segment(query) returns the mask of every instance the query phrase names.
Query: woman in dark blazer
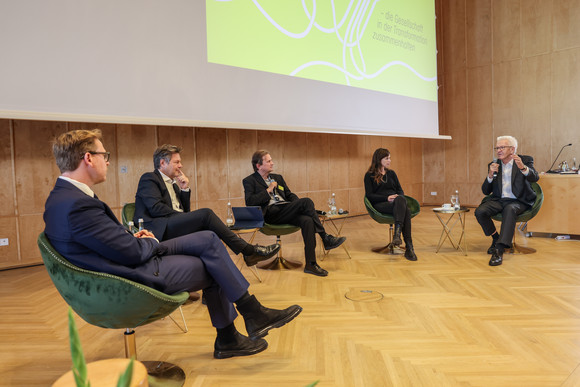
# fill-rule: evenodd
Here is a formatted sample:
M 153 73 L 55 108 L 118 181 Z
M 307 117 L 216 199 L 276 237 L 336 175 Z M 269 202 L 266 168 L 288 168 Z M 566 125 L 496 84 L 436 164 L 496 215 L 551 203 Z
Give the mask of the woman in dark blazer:
M 393 239 L 392 244 L 399 247 L 402 243 L 401 232 L 405 241 L 405 258 L 412 261 L 416 261 L 417 257 L 414 251 L 411 233 L 411 215 L 403 191 L 396 174 L 393 170 L 389 169 L 391 162 L 390 152 L 384 148 L 379 148 L 374 152 L 371 164 L 367 172 L 364 177 L 365 193 L 367 198 L 376 210 L 382 213 L 393 215 L 395 222 Z

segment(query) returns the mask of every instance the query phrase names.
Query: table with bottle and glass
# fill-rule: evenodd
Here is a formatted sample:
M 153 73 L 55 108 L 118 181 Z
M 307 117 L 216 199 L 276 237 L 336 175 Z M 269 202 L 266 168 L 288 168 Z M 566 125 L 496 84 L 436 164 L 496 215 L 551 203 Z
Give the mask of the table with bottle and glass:
M 466 214 L 471 210 L 461 206 L 459 200 L 459 194 L 457 190 L 454 195 L 451 195 L 451 203 L 438 208 L 434 208 L 433 211 L 443 227 L 437 247 L 436 252 L 437 254 L 445 241 L 448 239 L 454 249 L 462 251 L 467 256 L 467 246 L 465 230 Z M 456 232 L 459 233 L 459 238 L 457 241 L 453 236 L 453 229 L 459 225 L 459 230 Z
M 336 198 L 333 192 L 331 196 L 328 200 L 329 212 L 319 212 L 319 217 L 323 226 L 327 227 L 330 226 L 328 230 L 330 234 L 333 234 L 337 237 L 342 237 L 341 233 L 343 228 L 347 221 L 349 212 L 341 208 L 337 210 L 336 202 Z M 352 258 L 344 242 L 341 246 L 344 250 L 349 258 L 352 259 Z M 320 260 L 323 260 L 330 253 L 322 247 L 323 254 Z M 323 246 L 322 242 L 320 246 Z

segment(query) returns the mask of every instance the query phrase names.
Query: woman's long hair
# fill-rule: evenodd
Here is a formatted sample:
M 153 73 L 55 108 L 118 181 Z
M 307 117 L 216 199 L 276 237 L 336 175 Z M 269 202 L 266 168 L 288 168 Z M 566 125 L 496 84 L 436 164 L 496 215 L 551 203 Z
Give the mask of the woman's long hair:
M 384 158 L 387 157 L 391 154 L 387 149 L 383 148 L 379 148 L 375 150 L 372 159 L 371 164 L 367 172 L 372 174 L 371 175 L 378 185 L 383 177 L 381 173 L 382 166 L 380 161 Z

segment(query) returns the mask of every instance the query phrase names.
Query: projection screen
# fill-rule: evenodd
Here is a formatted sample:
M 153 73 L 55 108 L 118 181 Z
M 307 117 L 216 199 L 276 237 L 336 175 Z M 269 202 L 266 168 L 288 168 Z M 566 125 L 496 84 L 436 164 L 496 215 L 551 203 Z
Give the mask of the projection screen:
M 21 0 L 2 2 L 0 86 L 0 117 L 11 118 L 190 126 L 406 136 L 432 138 L 438 136 L 437 74 L 434 0 L 408 0 L 401 2 L 382 0 L 123 0 L 60 0 L 42 1 Z

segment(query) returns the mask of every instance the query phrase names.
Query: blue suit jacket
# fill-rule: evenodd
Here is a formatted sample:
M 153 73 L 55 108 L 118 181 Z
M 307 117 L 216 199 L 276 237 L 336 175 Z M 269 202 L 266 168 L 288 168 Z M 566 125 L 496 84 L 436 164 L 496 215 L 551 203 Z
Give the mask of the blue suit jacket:
M 144 221 L 144 227 L 149 230 L 160 240 L 162 240 L 166 229 L 169 217 L 181 214 L 173 209 L 171 198 L 166 185 L 159 171 L 145 173 L 141 176 L 135 198 L 135 208 L 134 221 L 136 225 L 141 217 Z M 190 191 L 186 192 L 178 189 L 175 189 L 177 197 L 185 213 L 190 211 Z
M 163 278 L 156 276 L 156 259 L 152 259 L 164 249 L 154 238 L 136 238 L 125 230 L 108 206 L 97 198 L 93 198 L 87 195 L 68 181 L 62 179 L 58 179 L 46 202 L 44 215 L 45 229 L 45 234 L 55 249 L 64 257 L 75 265 L 85 269 L 117 275 L 161 290 L 165 286 Z
M 528 177 L 524 175 L 517 166 L 515 162 L 513 163 L 511 179 L 512 179 L 511 184 L 512 191 L 518 200 L 530 206 L 534 204 L 537 195 L 531 186 L 531 182 L 537 182 L 539 178 L 538 172 L 534 169 L 533 157 L 524 155 L 519 155 L 522 161 L 529 169 Z M 487 195 L 492 194 L 491 198 L 500 199 L 502 192 L 502 170 L 503 164 L 500 160 L 497 177 L 490 183 L 485 177 L 482 187 L 483 194 Z

